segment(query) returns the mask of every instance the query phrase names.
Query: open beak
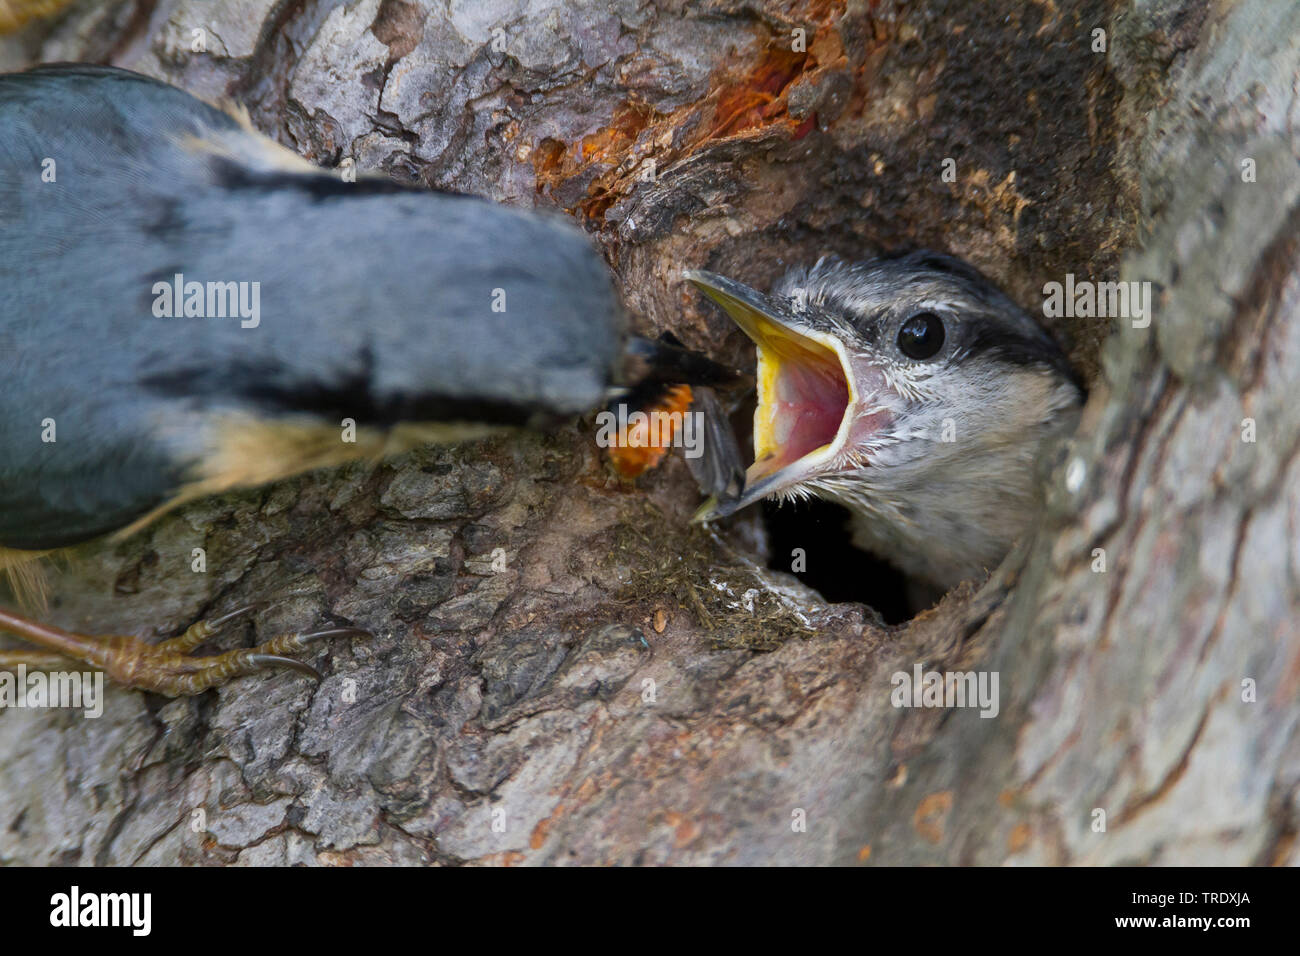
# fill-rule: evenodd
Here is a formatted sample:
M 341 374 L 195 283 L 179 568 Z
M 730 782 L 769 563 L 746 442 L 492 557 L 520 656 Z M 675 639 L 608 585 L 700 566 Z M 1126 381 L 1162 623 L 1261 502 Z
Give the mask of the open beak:
M 776 494 L 829 470 L 848 442 L 859 397 L 851 362 L 843 344 L 833 335 L 807 327 L 792 315 L 777 316 L 770 300 L 746 286 L 710 272 L 689 270 L 683 276 L 721 306 L 757 345 L 757 404 L 754 421 L 755 463 L 747 470 L 745 488 L 739 498 L 719 503 L 711 499 L 695 514 L 695 521 L 724 517 L 760 499 Z

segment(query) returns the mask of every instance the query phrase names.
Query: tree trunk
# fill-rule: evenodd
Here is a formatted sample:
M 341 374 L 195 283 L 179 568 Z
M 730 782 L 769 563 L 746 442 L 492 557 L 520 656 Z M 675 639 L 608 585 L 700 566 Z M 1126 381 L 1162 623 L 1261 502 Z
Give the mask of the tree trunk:
M 114 690 L 99 721 L 53 710 L 0 712 L 0 861 L 34 863 L 564 863 L 1298 863 L 1300 410 L 1292 400 L 1300 372 L 1299 6 L 1272 0 L 1103 2 L 752 0 L 417 3 L 404 0 L 89 1 L 0 44 L 0 66 L 83 58 L 139 69 L 199 94 L 246 102 L 257 126 L 324 166 L 349 158 L 404 181 L 570 210 L 602 246 L 642 327 L 743 364 L 743 337 L 681 285 L 680 269 L 701 266 L 759 285 L 826 251 L 860 259 L 884 247 L 927 245 L 969 258 L 1036 312 L 1046 283 L 1074 277 L 1152 282 L 1152 322 L 1050 319 L 1092 384 L 1081 430 L 1050 462 L 1046 517 L 985 585 L 960 587 L 935 610 L 893 629 L 864 605 L 828 605 L 789 575 L 763 569 L 762 528 L 752 515 L 716 536 L 687 524 L 697 495 L 678 458 L 631 488 L 609 478 L 586 422 L 557 432 L 437 449 L 192 506 L 125 543 L 84 547 L 55 576 L 53 620 L 91 630 L 175 634 L 197 618 L 261 600 L 256 635 L 347 620 L 374 630 L 372 642 L 331 645 L 319 687 L 280 672 L 177 702 Z M 998 676 L 999 711 L 894 707 L 894 673 L 972 671 Z M 207 573 L 190 571 L 192 548 L 207 549 Z

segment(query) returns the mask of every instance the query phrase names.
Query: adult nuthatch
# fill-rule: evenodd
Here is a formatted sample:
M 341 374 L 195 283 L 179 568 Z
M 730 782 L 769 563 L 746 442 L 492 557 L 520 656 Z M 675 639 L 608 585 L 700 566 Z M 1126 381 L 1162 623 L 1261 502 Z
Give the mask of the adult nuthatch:
M 578 230 L 558 219 L 466 196 L 427 192 L 364 176 L 351 181 L 311 165 L 229 114 L 161 82 L 113 68 L 61 65 L 0 77 L 0 349 L 5 368 L 0 398 L 0 570 L 41 553 L 143 524 L 181 502 L 355 459 L 390 454 L 424 441 L 469 437 L 500 426 L 526 425 L 592 410 L 617 386 L 712 379 L 722 370 L 701 357 L 626 336 L 624 314 L 604 262 Z M 284 655 L 323 635 L 289 635 L 250 651 L 198 659 L 187 656 L 212 630 L 206 624 L 165 645 L 69 634 L 0 610 L 0 627 L 52 652 L 93 664 L 121 682 L 173 694 L 191 693 L 262 666 L 306 667 Z M 345 418 L 356 423 L 355 441 L 346 440 Z
M 1049 334 L 972 266 L 949 256 L 923 251 L 853 265 L 825 258 L 811 268 L 791 270 L 766 296 L 724 277 L 694 270 L 685 276 L 720 305 L 757 344 L 758 402 L 754 422 L 755 464 L 748 470 L 745 493 L 732 502 L 705 506 L 700 518 L 721 517 L 762 498 L 822 496 L 845 505 L 851 511 L 855 543 L 887 559 L 915 580 L 943 590 L 995 566 L 1040 510 L 1034 461 L 1046 441 L 1072 427 L 1084 395 L 1080 381 Z

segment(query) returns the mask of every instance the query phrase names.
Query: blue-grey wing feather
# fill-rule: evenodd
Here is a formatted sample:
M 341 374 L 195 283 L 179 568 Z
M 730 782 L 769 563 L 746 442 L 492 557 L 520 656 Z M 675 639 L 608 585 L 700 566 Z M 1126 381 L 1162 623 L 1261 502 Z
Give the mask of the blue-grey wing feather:
M 403 189 L 382 181 L 343 182 L 333 174 L 271 169 L 264 160 L 269 142 L 243 129 L 234 118 L 172 87 L 125 71 L 77 65 L 0 77 L 0 545 L 47 548 L 113 530 L 164 501 L 207 452 L 203 422 L 222 412 L 322 418 L 350 413 L 362 424 L 448 419 L 516 422 L 583 411 L 599 404 L 620 355 L 625 319 L 603 262 L 579 231 L 557 219 L 468 197 Z M 239 317 L 158 317 L 155 288 L 178 274 L 195 281 L 258 283 L 259 324 L 245 328 Z M 41 441 L 45 419 L 56 422 L 57 442 Z M 52 160 L 53 182 L 41 177 Z

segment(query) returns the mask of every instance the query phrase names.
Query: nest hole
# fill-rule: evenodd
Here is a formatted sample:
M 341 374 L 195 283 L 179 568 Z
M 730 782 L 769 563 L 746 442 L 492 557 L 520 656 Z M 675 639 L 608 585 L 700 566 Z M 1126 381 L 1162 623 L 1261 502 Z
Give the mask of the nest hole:
M 911 607 L 907 577 L 893 565 L 852 545 L 848 510 L 831 502 L 812 499 L 795 503 L 762 502 L 763 519 L 770 541 L 770 568 L 792 574 L 807 586 L 817 591 L 826 601 L 862 603 L 876 610 L 888 625 L 901 624 L 911 619 L 920 608 Z

